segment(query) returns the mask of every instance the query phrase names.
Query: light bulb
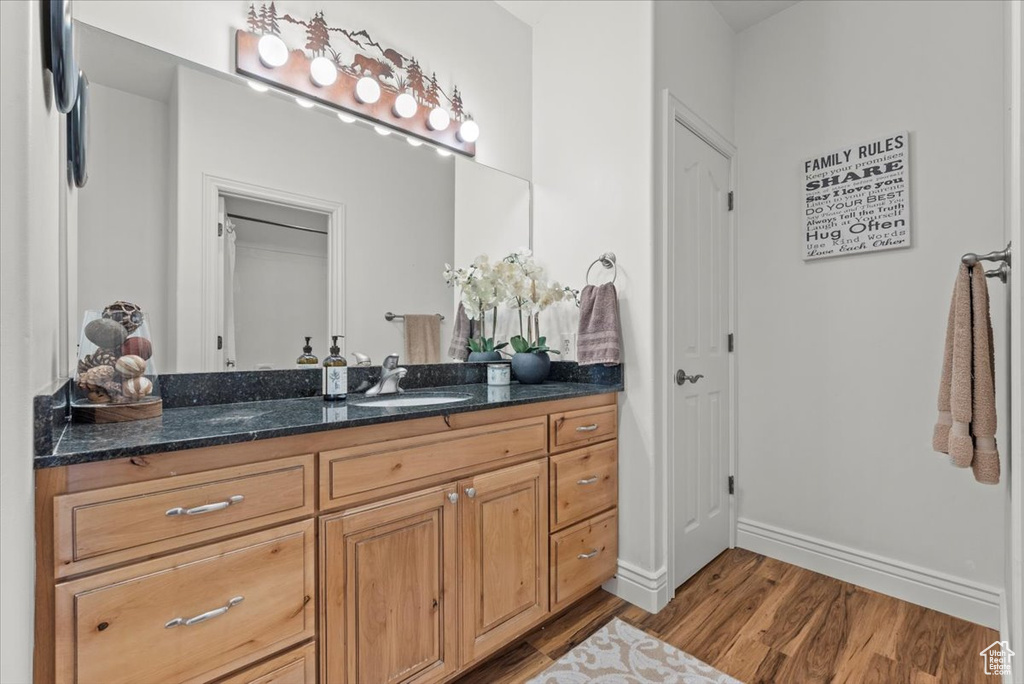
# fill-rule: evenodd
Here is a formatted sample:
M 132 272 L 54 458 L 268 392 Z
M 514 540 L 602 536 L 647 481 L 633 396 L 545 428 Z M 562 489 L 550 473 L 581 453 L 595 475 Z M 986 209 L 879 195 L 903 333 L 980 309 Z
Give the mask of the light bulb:
M 381 89 L 377 80 L 371 77 L 365 76 L 357 81 L 355 93 L 357 100 L 365 104 L 372 104 L 377 102 L 381 95 Z
M 258 82 L 249 80 L 247 83 L 250 88 L 257 92 L 264 93 L 269 90 L 268 86 Z
M 472 120 L 466 120 L 461 125 L 457 135 L 460 140 L 466 143 L 473 143 L 477 141 L 480 132 L 478 124 Z
M 392 131 L 386 127 L 380 126 L 374 126 L 374 130 L 381 136 L 386 136 L 390 135 Z
M 436 107 L 430 111 L 428 119 L 428 127 L 435 131 L 443 131 L 450 125 L 450 115 L 446 110 L 440 107 Z
M 447 157 L 452 156 L 452 152 L 446 149 L 442 148 L 437 148 L 436 150 L 439 155 L 443 157 Z
M 282 66 L 287 63 L 289 56 L 289 52 L 287 46 L 281 38 L 272 34 L 266 34 L 259 39 L 258 46 L 258 52 L 262 63 L 269 68 L 274 68 Z
M 422 141 L 416 138 L 408 137 L 407 141 L 409 145 L 414 147 L 418 147 L 423 145 Z
M 306 109 L 310 109 L 315 106 L 313 102 L 309 100 L 303 98 L 295 97 L 295 102 L 301 107 Z
M 336 82 L 338 73 L 336 67 L 332 61 L 325 57 L 322 56 L 314 58 L 310 64 L 310 77 L 313 83 L 318 86 L 323 87 L 332 85 Z
M 356 117 L 349 114 L 342 112 L 338 112 L 337 116 L 342 122 L 347 123 L 353 123 L 357 121 Z
M 393 109 L 394 114 L 401 118 L 411 118 L 416 114 L 418 107 L 415 97 L 408 93 L 401 93 L 396 97 Z

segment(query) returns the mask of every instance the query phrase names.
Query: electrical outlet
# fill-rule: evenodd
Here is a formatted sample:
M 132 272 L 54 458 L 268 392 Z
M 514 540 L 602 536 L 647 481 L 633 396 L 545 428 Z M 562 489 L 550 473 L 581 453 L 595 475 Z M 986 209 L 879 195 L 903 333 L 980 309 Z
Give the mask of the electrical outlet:
M 561 353 L 561 360 L 575 360 L 575 353 L 576 333 L 562 333 L 560 341 L 559 350 Z

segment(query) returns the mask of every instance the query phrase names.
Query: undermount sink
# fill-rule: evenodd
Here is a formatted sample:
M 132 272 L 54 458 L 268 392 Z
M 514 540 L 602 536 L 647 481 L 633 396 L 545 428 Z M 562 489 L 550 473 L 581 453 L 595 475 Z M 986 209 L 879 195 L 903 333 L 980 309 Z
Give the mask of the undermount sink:
M 468 395 L 421 395 L 409 396 L 405 396 L 377 399 L 368 399 L 357 403 L 356 405 L 369 408 L 389 408 L 412 407 L 442 405 L 467 401 L 472 397 Z

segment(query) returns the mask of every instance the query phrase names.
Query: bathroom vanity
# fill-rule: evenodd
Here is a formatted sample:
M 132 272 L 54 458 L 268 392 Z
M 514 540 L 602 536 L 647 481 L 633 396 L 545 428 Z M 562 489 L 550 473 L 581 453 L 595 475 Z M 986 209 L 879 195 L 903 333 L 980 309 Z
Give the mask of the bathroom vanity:
M 517 386 L 497 404 L 487 402 L 485 385 L 464 386 L 473 398 L 459 405 L 395 409 L 353 403 L 330 414 L 322 399 L 311 398 L 253 404 L 265 412 L 253 419 L 237 413 L 243 405 L 173 409 L 147 427 L 70 426 L 52 456 L 37 459 L 36 684 L 172 682 L 293 682 L 335 684 L 450 681 L 598 587 L 615 573 L 617 554 L 617 387 L 553 382 L 536 388 Z M 188 423 L 190 440 L 178 439 L 171 433 Z

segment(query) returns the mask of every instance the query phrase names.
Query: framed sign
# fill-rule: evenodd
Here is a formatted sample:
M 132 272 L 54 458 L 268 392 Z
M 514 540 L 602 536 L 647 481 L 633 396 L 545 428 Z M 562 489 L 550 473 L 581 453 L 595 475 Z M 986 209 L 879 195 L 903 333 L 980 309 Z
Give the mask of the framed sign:
M 911 245 L 910 231 L 908 165 L 909 135 L 904 131 L 804 160 L 804 224 L 805 242 L 803 258 L 807 260 L 907 247 Z

